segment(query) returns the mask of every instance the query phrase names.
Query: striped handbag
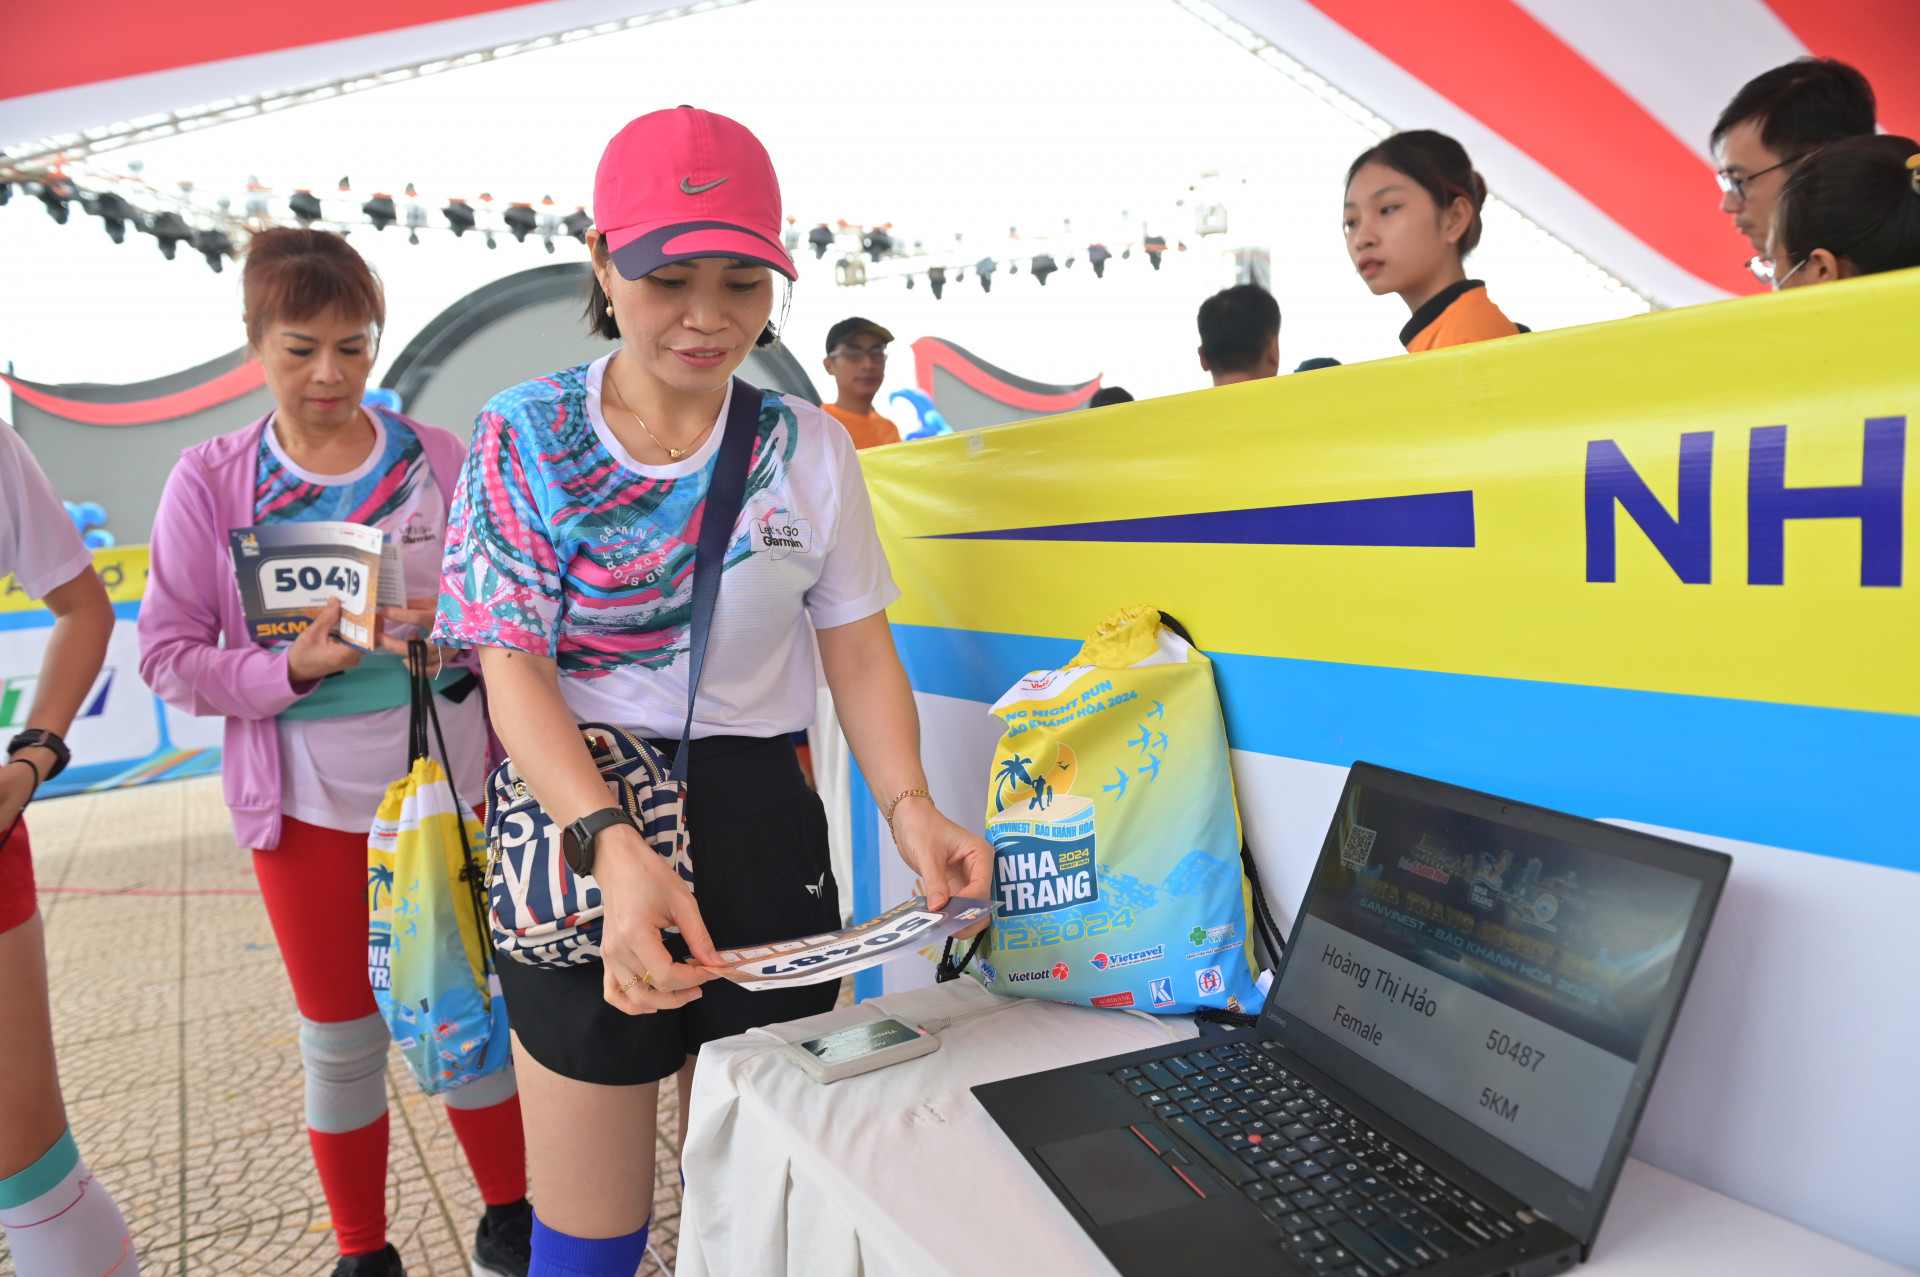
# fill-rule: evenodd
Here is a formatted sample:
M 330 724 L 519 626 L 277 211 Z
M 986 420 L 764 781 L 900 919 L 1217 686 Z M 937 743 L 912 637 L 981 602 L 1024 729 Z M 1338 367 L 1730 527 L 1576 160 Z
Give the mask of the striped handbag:
M 638 825 L 646 842 L 671 865 L 692 890 L 694 879 L 684 808 L 695 702 L 727 547 L 740 512 L 763 402 L 762 392 L 736 377 L 724 434 L 704 502 L 692 581 L 687 714 L 678 751 L 670 768 L 661 752 L 627 730 L 600 723 L 581 723 L 580 730 L 615 803 Z M 568 865 L 562 849 L 562 826 L 545 812 L 510 758 L 495 769 L 489 779 L 485 829 L 488 857 L 489 924 L 497 952 L 532 966 L 562 968 L 599 961 L 604 907 L 599 886 L 591 875 L 579 875 Z
M 546 815 L 509 758 L 490 777 L 485 823 L 488 852 L 489 921 L 496 951 L 533 966 L 564 967 L 598 960 L 603 904 L 596 879 L 573 872 L 561 851 L 561 827 Z M 647 843 L 671 864 L 691 890 L 694 879 L 683 807 L 685 782 L 670 778 L 669 765 L 655 748 L 627 731 L 601 723 L 583 723 L 580 730 L 617 806 L 634 819 Z

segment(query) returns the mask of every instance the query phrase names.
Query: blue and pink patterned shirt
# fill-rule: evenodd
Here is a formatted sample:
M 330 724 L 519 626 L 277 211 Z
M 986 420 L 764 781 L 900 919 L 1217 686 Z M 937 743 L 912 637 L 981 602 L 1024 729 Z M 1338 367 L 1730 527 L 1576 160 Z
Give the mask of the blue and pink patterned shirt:
M 693 456 L 667 466 L 640 466 L 607 428 L 598 406 L 604 359 L 505 390 L 483 409 L 452 505 L 435 639 L 459 645 L 507 647 L 557 659 L 567 702 L 578 720 L 607 721 L 651 737 L 678 739 L 684 717 L 692 573 L 702 511 L 728 412 Z M 879 613 L 898 596 L 876 533 L 862 473 L 846 431 L 819 409 L 797 399 L 764 392 L 740 519 L 727 555 L 692 734 L 771 736 L 806 728 L 815 716 L 815 673 L 811 629 L 839 626 Z

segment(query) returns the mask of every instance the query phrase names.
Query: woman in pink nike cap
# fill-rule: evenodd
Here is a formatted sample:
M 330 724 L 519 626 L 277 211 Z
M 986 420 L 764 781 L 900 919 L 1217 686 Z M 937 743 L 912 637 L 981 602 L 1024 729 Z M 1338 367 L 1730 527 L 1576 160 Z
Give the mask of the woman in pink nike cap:
M 768 392 L 733 415 L 734 375 L 754 346 L 771 342 L 777 276 L 796 277 L 779 237 L 782 208 L 772 161 L 752 133 L 728 118 L 685 106 L 633 120 L 605 148 L 595 182 L 591 324 L 624 344 L 610 356 L 506 390 L 481 411 L 452 513 L 435 639 L 480 649 L 494 727 L 542 810 L 589 859 L 606 908 L 599 951 L 573 950 L 571 966 L 536 966 L 503 954 L 499 969 L 512 1019 L 531 1174 L 539 1189 L 531 1274 L 632 1276 L 644 1253 L 653 1189 L 657 1085 L 673 1076 L 684 1107 L 703 1042 L 832 1008 L 834 984 L 752 994 L 711 975 L 717 947 L 752 945 L 838 928 L 841 919 L 821 801 L 804 782 L 789 735 L 813 721 L 815 644 L 854 755 L 935 908 L 954 895 L 985 896 L 992 871 L 988 846 L 935 809 L 920 760 L 917 713 L 884 610 L 897 597 L 850 437 L 837 422 L 804 400 Z M 675 755 L 687 720 L 695 548 L 724 437 L 742 421 L 754 430 L 742 504 L 728 541 L 691 723 L 687 808 L 694 892 L 610 802 L 577 723 L 611 723 Z

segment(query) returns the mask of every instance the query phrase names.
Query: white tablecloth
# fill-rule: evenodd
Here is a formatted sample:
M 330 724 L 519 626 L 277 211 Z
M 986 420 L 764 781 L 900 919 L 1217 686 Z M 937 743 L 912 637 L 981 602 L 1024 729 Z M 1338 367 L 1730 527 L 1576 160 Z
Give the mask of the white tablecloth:
M 1193 1035 L 1191 1022 L 995 997 L 965 980 L 890 996 L 705 1046 L 689 1109 L 678 1277 L 976 1277 L 984 1271 L 1066 1277 L 1114 1277 L 1114 1270 L 969 1093 L 973 1085 L 1131 1051 Z M 1597 1277 L 1789 1274 L 1828 1277 L 1892 1277 L 1903 1269 L 1637 1161 L 1628 1161 L 1588 1268 Z M 872 1018 L 891 1013 L 939 1032 L 942 1048 L 923 1057 L 830 1085 L 817 1084 L 787 1058 L 779 1045 Z

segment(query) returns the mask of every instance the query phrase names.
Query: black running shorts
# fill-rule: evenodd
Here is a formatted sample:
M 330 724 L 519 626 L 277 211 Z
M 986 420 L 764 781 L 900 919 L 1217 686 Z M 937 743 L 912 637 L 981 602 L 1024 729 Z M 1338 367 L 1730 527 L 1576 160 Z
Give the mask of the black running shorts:
M 841 925 L 838 887 L 832 874 L 824 806 L 802 776 L 791 739 L 716 736 L 693 741 L 688 787 L 687 816 L 698 906 L 716 948 L 741 947 L 836 929 Z M 522 1047 L 545 1068 L 570 1078 L 605 1085 L 634 1085 L 657 1081 L 675 1073 L 708 1041 L 833 1009 L 839 986 L 833 982 L 791 990 L 748 992 L 726 979 L 707 982 L 701 998 L 680 1009 L 631 1016 L 605 1003 L 601 962 L 560 969 L 534 967 L 500 954 L 497 963 L 510 1023 Z M 688 956 L 678 935 L 665 937 L 676 961 Z M 670 757 L 679 742 L 653 743 Z

